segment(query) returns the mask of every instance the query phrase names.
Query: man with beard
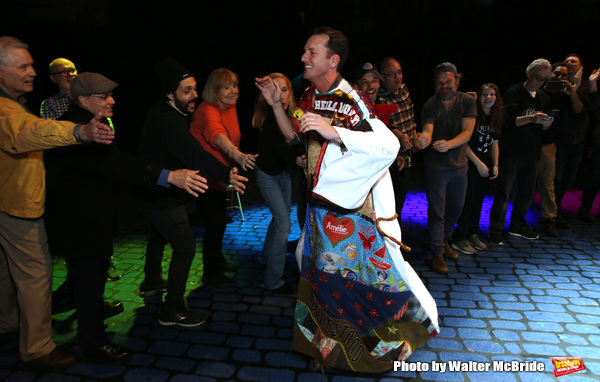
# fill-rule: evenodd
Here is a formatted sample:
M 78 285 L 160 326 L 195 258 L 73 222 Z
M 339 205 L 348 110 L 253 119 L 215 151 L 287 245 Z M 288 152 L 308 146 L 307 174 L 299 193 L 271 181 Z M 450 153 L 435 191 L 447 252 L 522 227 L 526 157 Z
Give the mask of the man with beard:
M 376 104 L 392 104 L 397 106 L 397 110 L 390 115 L 388 126 L 401 143 L 401 148 L 397 159 L 390 168 L 395 195 L 396 207 L 396 211 L 398 215 L 398 222 L 401 223 L 401 213 L 406 197 L 409 181 L 413 144 L 413 140 L 415 136 L 414 105 L 406 85 L 403 81 L 403 74 L 401 64 L 394 58 L 388 57 L 383 59 L 380 66 L 381 70 L 381 79 L 382 83 L 378 91 Z
M 57 58 L 49 64 L 50 80 L 58 86 L 59 92 L 43 101 L 40 108 L 40 115 L 42 118 L 58 120 L 67 110 L 71 102 L 70 86 L 72 81 L 77 75 L 78 73 L 74 63 L 67 59 L 63 58 Z
M 47 192 L 45 220 L 51 252 L 65 257 L 68 271 L 67 278 L 70 282 L 68 289 L 77 310 L 78 327 L 77 334 L 84 357 L 111 363 L 123 363 L 131 357 L 130 350 L 109 341 L 105 332 L 104 319 L 123 311 L 123 303 L 111 304 L 103 301 L 107 272 L 113 252 L 113 237 L 115 233 L 116 209 L 115 187 L 124 184 L 135 184 L 150 188 L 160 186 L 167 187 L 171 184 L 184 188 L 193 195 L 204 190 L 206 181 L 194 171 L 181 169 L 174 171 L 163 170 L 144 163 L 132 155 L 119 150 L 115 144 L 107 145 L 87 144 L 49 150 L 45 156 Z M 70 89 L 74 101 L 60 119 L 77 123 L 88 120 L 91 115 L 100 114 L 106 123 L 113 116 L 114 100 L 112 91 L 118 84 L 97 73 L 84 72 L 74 79 Z
M 140 287 L 140 297 L 148 296 L 167 290 L 165 302 L 159 316 L 159 324 L 166 326 L 176 325 L 190 327 L 201 325 L 206 319 L 206 315 L 186 309 L 184 298 L 189 271 L 195 255 L 196 243 L 185 206 L 185 194 L 174 189 L 144 191 L 140 193 L 141 206 L 151 222 L 151 233 L 146 250 L 145 277 Z M 239 170 L 224 165 L 203 149 L 202 145 L 189 132 L 189 115 L 193 113 L 197 97 L 196 82 L 193 73 L 172 59 L 168 58 L 156 64 L 155 70 L 160 80 L 166 98 L 155 103 L 147 114 L 138 154 L 141 158 L 162 168 L 173 170 L 184 168 L 200 170 L 201 175 L 232 185 L 238 192 L 243 193 L 245 188 L 242 182 L 248 179 L 237 174 Z M 162 260 L 164 248 L 168 242 L 173 249 L 166 288 L 162 276 Z
M 449 242 L 454 227 L 462 211 L 466 192 L 468 165 L 466 153 L 467 144 L 472 134 L 475 125 L 477 113 L 475 99 L 470 95 L 457 91 L 461 76 L 454 65 L 446 61 L 434 69 L 434 85 L 437 93 L 425 103 L 422 112 L 423 129 L 414 142 L 420 150 L 432 145 L 425 153 L 425 172 L 427 184 L 428 214 L 428 227 L 430 234 L 430 244 L 433 255 L 432 268 L 437 273 L 444 274 L 448 272 L 444 257 L 456 260 L 459 255 L 450 247 Z
M 548 130 L 555 119 L 547 114 L 550 110 L 550 100 L 547 94 L 538 90 L 544 85 L 551 74 L 551 63 L 545 59 L 536 59 L 526 69 L 527 80 L 523 83 L 518 83 L 510 87 L 504 95 L 504 120 L 501 136 L 501 145 L 499 161 L 499 172 L 497 192 L 490 213 L 490 241 L 495 244 L 502 245 L 505 239 L 501 235 L 505 225 L 505 219 L 513 185 L 517 184 L 517 190 L 513 205 L 508 233 L 512 236 L 520 237 L 530 240 L 534 240 L 540 237 L 527 224 L 526 215 L 533 201 L 539 164 L 542 151 L 543 131 Z

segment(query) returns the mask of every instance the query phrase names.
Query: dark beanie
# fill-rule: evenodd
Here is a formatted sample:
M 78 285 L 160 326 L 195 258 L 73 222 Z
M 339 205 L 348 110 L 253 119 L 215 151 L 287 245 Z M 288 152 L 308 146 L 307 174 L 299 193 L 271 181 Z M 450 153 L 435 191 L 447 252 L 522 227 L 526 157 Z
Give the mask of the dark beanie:
M 159 78 L 163 89 L 165 93 L 171 93 L 177 89 L 179 82 L 187 78 L 194 77 L 194 74 L 188 69 L 184 67 L 178 62 L 171 58 L 166 58 L 155 64 L 155 72 Z

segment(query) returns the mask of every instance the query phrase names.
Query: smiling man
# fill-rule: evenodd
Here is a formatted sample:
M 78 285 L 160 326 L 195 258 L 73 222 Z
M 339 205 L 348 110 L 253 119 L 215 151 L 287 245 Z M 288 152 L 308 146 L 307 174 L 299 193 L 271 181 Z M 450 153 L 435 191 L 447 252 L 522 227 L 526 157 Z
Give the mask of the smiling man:
M 167 190 L 146 190 L 139 195 L 142 208 L 150 220 L 151 226 L 150 238 L 146 250 L 146 259 L 144 271 L 145 278 L 140 287 L 140 297 L 149 296 L 166 290 L 165 302 L 159 314 L 159 324 L 166 326 L 177 325 L 187 327 L 200 326 L 207 319 L 204 314 L 187 309 L 184 299 L 189 271 L 196 252 L 196 240 L 188 218 L 185 195 L 173 189 Z M 165 97 L 153 105 L 147 115 L 145 122 L 138 153 L 142 159 L 170 170 L 187 168 L 200 171 L 201 175 L 228 184 L 232 184 L 238 192 L 243 193 L 246 178 L 238 175 L 238 169 L 226 166 L 206 151 L 190 132 L 189 115 L 195 111 L 195 102 L 198 96 L 194 74 L 173 59 L 167 58 L 156 64 L 155 70 L 161 82 Z M 162 278 L 162 262 L 164 247 L 169 242 L 173 250 L 169 267 L 168 280 L 166 285 Z
M 381 79 L 382 83 L 377 96 L 376 104 L 395 104 L 398 110 L 390 115 L 388 126 L 400 141 L 401 145 L 398 159 L 390 168 L 395 195 L 396 205 L 396 211 L 398 215 L 398 221 L 401 222 L 401 213 L 406 197 L 409 185 L 411 172 L 412 154 L 414 143 L 413 141 L 416 135 L 416 124 L 414 118 L 414 104 L 410 95 L 408 88 L 403 80 L 403 72 L 401 64 L 394 57 L 387 57 L 382 60 L 380 67 L 381 69 Z
M 74 63 L 67 59 L 63 58 L 57 58 L 51 62 L 49 66 L 50 80 L 58 86 L 59 92 L 51 97 L 47 98 L 41 103 L 40 110 L 40 116 L 43 118 L 56 120 L 66 112 L 71 102 L 71 98 L 70 87 L 72 80 L 76 77 L 78 73 Z
M 51 309 L 52 263 L 48 250 L 45 226 L 43 220 L 45 192 L 45 174 L 42 149 L 72 145 L 85 141 L 93 141 L 101 143 L 111 143 L 115 133 L 107 126 L 99 122 L 100 116 L 91 116 L 86 125 L 42 119 L 34 116 L 24 104 L 24 95 L 33 90 L 33 82 L 36 75 L 27 45 L 14 37 L 2 36 L 0 40 L 0 291 L 0 333 L 20 330 L 20 356 L 27 367 L 45 370 L 60 369 L 74 362 L 74 357 L 58 349 L 51 338 Z
M 434 301 L 412 269 L 403 259 L 400 228 L 395 217 L 393 190 L 388 167 L 396 158 L 400 144 L 393 134 L 375 115 L 371 104 L 340 75 L 348 54 L 348 41 L 341 31 L 323 27 L 315 29 L 305 45 L 301 60 L 304 66 L 304 77 L 312 83 L 300 98 L 298 105 L 305 112 L 296 131 L 297 138 L 307 142 L 309 198 L 303 238 L 299 247 L 301 271 L 294 326 L 294 349 L 311 356 L 324 365 L 348 370 L 368 372 L 382 372 L 393 368 L 391 360 L 406 358 L 419 344 L 438 333 L 437 312 Z M 400 335 L 382 333 L 397 333 L 396 321 L 411 321 L 417 325 L 399 347 Z M 281 129 L 286 137 L 294 136 L 290 126 L 282 119 Z M 411 308 L 401 313 L 385 306 L 404 306 L 411 303 Z M 283 109 L 280 102 L 273 102 L 275 116 L 281 115 Z M 266 76 L 257 82 L 264 94 L 268 80 Z M 325 321 L 327 329 L 319 325 Z

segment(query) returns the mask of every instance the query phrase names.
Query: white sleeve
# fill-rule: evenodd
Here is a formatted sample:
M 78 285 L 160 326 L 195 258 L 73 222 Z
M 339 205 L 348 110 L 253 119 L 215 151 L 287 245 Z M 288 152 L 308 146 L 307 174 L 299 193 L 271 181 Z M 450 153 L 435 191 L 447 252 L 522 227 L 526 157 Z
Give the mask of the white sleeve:
M 394 135 L 379 119 L 367 119 L 373 131 L 364 132 L 335 127 L 346 150 L 342 150 L 342 145 L 336 142 L 330 141 L 326 150 L 320 170 L 316 185 L 313 191 L 328 200 L 346 209 L 353 209 L 361 207 L 372 187 L 387 170 L 389 166 L 396 158 L 400 145 L 398 140 Z

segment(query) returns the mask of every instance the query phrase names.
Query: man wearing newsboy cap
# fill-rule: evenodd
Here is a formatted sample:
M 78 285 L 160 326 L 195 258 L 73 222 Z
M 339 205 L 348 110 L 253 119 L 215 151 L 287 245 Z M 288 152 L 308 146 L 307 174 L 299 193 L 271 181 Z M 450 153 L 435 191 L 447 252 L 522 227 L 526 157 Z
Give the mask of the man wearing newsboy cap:
M 131 357 L 131 350 L 108 341 L 104 328 L 104 318 L 122 312 L 122 303 L 112 304 L 102 303 L 108 268 L 113 252 L 113 244 L 115 213 L 115 190 L 118 182 L 138 185 L 151 188 L 168 187 L 170 183 L 181 187 L 189 186 L 192 193 L 201 192 L 203 179 L 193 171 L 183 169 L 175 171 L 163 170 L 143 162 L 128 153 L 120 151 L 115 144 L 107 145 L 90 144 L 50 150 L 45 157 L 47 180 L 46 223 L 51 251 L 66 258 L 68 273 L 67 278 L 71 280 L 78 321 L 78 339 L 84 356 L 88 359 L 111 363 L 123 363 Z M 98 114 L 112 126 L 113 109 L 116 102 L 113 96 L 113 90 L 118 84 L 100 74 L 85 72 L 74 78 L 70 89 L 74 101 L 61 118 L 74 122 L 85 121 L 89 116 Z M 183 174 L 183 180 L 191 184 L 179 183 L 179 174 Z
M 33 84 L 36 73 L 33 67 L 33 61 L 26 44 L 13 37 L 3 36 L 0 40 L 0 291 L 0 334 L 20 330 L 20 356 L 27 367 L 45 370 L 53 370 L 63 368 L 75 361 L 74 357 L 58 349 L 51 337 L 51 309 L 52 263 L 48 250 L 46 232 L 43 219 L 45 192 L 45 177 L 42 150 L 92 141 L 111 144 L 115 133 L 106 125 L 99 122 L 100 116 L 90 115 L 84 123 L 77 124 L 37 118 L 24 104 L 24 94 L 33 91 Z

